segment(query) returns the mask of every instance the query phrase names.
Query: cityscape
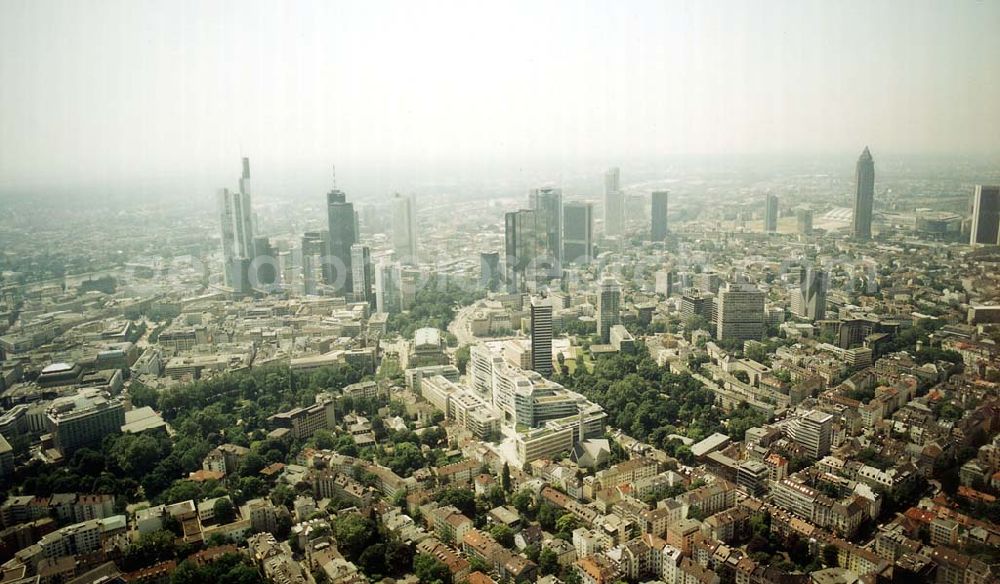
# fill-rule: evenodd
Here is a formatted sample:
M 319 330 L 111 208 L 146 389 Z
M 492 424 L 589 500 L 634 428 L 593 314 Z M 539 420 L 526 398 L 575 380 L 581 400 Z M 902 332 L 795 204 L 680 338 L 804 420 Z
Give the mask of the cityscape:
M 363 584 L 893 584 L 992 584 L 1000 581 L 1000 157 L 996 144 L 1000 7 L 965 1 L 950 7 L 885 3 L 871 17 L 883 28 L 895 20 L 946 36 L 956 48 L 899 73 L 894 58 L 914 50 L 907 32 L 888 31 L 873 56 L 853 54 L 826 71 L 800 75 L 812 113 L 737 79 L 752 124 L 689 100 L 665 102 L 693 121 L 664 133 L 647 97 L 620 95 L 611 87 L 549 103 L 540 93 L 575 84 L 575 66 L 605 80 L 619 49 L 645 74 L 674 66 L 661 33 L 692 35 L 690 91 L 713 103 L 717 80 L 827 59 L 829 47 L 793 41 L 802 35 L 854 39 L 855 6 L 768 7 L 759 23 L 740 6 L 459 6 L 389 3 L 372 10 L 336 3 L 189 5 L 3 1 L 0 5 L 1 64 L 0 117 L 0 584 Z M 856 98 L 824 94 L 818 77 L 836 77 L 845 93 L 856 78 L 850 67 L 893 73 L 903 88 L 871 106 L 892 120 L 861 133 L 858 120 L 831 120 L 820 111 L 846 111 L 871 122 Z M 313 102 L 301 79 L 278 90 L 247 80 L 290 67 L 295 75 L 340 71 L 340 60 L 359 61 L 351 76 L 315 88 L 338 95 L 368 136 Z M 541 48 L 493 49 L 523 18 L 551 34 Z M 252 89 L 290 110 L 233 119 L 224 110 Z M 371 73 L 386 56 L 372 45 L 322 53 L 340 34 L 383 37 L 393 72 Z M 200 60 L 221 76 L 215 86 L 164 88 L 149 79 L 202 75 Z M 764 49 L 736 44 L 732 53 L 711 53 L 729 29 L 761 33 Z M 517 136 L 541 110 L 559 119 L 529 140 Z M 493 79 L 539 82 L 526 101 Z M 401 75 L 399 102 L 387 103 L 382 82 Z M 480 93 L 494 108 L 465 110 L 464 96 Z M 80 64 L 91 83 L 55 78 Z M 797 78 L 787 70 L 774 93 L 795 92 Z M 633 90 L 677 97 L 644 78 Z M 721 57 L 748 68 L 705 72 Z M 183 116 L 167 113 L 184 93 Z M 76 86 L 80 94 L 41 91 Z

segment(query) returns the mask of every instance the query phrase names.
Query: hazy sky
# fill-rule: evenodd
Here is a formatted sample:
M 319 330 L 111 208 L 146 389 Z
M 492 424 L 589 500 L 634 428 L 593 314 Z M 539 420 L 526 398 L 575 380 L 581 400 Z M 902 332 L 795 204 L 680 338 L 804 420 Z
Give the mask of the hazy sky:
M 424 2 L 82 1 L 4 0 L 0 2 L 0 190 L 52 184 L 182 176 L 194 188 L 235 184 L 239 154 L 250 154 L 256 168 L 291 172 L 337 164 L 342 175 L 354 167 L 392 167 L 436 162 L 440 167 L 474 165 L 487 160 L 594 160 L 602 163 L 675 154 L 856 153 L 869 143 L 876 154 L 957 152 L 996 155 L 1000 133 L 1000 2 L 810 2 L 801 0 L 748 2 Z

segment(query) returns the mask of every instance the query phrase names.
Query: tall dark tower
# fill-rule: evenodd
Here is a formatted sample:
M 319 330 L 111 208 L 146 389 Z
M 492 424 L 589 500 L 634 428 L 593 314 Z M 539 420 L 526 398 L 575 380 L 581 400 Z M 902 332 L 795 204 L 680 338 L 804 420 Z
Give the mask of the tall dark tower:
M 327 279 L 327 284 L 335 286 L 338 292 L 347 293 L 353 293 L 353 281 L 351 248 L 357 241 L 356 229 L 357 225 L 353 204 L 346 201 L 346 194 L 342 191 L 335 189 L 327 194 L 328 225 L 329 231 L 328 240 L 329 260 L 332 268 L 324 274 Z
M 772 233 L 777 231 L 777 226 L 779 211 L 779 205 L 778 196 L 768 193 L 766 197 L 764 228 L 766 232 Z
M 856 191 L 853 210 L 853 238 L 861 240 L 871 239 L 871 229 L 873 210 L 874 188 L 874 179 L 875 175 L 873 158 L 867 145 L 858 160 L 856 168 Z
M 651 195 L 651 240 L 655 242 L 664 241 L 667 237 L 668 230 L 667 215 L 669 191 L 654 191 Z

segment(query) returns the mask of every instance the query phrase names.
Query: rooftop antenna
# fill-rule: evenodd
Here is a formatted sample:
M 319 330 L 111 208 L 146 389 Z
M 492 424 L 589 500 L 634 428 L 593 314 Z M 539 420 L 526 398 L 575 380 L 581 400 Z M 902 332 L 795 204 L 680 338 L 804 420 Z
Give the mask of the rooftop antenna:
M 333 184 L 333 188 L 335 189 L 337 188 L 336 177 L 336 169 L 335 165 L 332 166 Z

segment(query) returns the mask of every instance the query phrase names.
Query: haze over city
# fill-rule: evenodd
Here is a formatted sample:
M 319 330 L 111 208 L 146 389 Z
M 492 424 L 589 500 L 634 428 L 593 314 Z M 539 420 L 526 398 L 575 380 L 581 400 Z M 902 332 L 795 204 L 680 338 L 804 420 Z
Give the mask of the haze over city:
M 340 165 L 343 187 L 363 187 L 362 197 L 448 178 L 517 177 L 518 168 L 557 181 L 602 166 L 683 161 L 688 157 L 761 158 L 849 156 L 868 143 L 892 160 L 922 155 L 995 159 L 1000 97 L 999 5 L 992 2 L 784 2 L 558 2 L 534 3 L 130 2 L 10 1 L 0 6 L 0 191 L 26 193 L 56 188 L 65 196 L 86 197 L 91 190 L 185 196 L 215 189 L 226 176 L 226 163 L 242 155 L 255 158 L 262 192 L 292 196 L 325 183 L 331 163 Z

